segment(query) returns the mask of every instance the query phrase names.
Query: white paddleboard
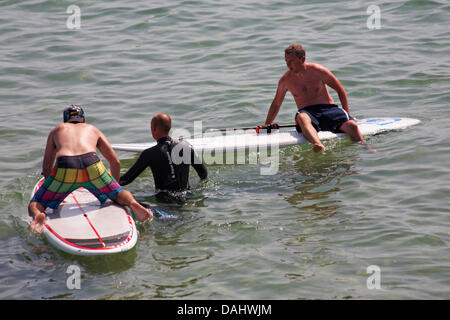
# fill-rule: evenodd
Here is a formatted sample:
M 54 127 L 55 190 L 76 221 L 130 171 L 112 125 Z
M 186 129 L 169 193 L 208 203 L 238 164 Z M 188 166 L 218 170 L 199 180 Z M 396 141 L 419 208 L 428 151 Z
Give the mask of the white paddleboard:
M 46 211 L 46 218 L 44 226 L 44 234 L 51 244 L 65 252 L 78 255 L 102 255 L 126 251 L 134 247 L 137 241 L 138 233 L 134 221 L 125 208 L 109 200 L 102 205 L 95 196 L 90 193 L 87 189 L 79 188 L 70 194 L 56 210 L 49 208 Z M 42 177 L 36 184 L 33 190 L 32 197 L 45 180 Z
M 277 145 L 280 147 L 306 143 L 308 142 L 301 133 L 298 133 L 295 128 L 283 128 L 279 130 L 273 130 L 271 134 L 261 133 L 257 134 L 255 130 L 247 130 L 227 131 L 223 132 L 219 131 L 207 132 L 200 137 L 196 138 L 186 138 L 184 140 L 190 143 L 195 151 L 199 153 L 204 152 L 226 153 L 247 150 L 256 150 L 262 147 L 270 147 Z M 357 120 L 358 125 L 361 132 L 364 136 L 377 134 L 385 131 L 400 130 L 420 123 L 420 120 L 409 118 L 369 118 L 367 119 Z M 111 144 L 115 150 L 133 152 L 140 152 L 157 144 L 156 141 L 149 143 L 141 143 Z M 319 139 L 326 140 L 344 136 L 343 132 L 338 134 L 327 131 L 319 131 Z

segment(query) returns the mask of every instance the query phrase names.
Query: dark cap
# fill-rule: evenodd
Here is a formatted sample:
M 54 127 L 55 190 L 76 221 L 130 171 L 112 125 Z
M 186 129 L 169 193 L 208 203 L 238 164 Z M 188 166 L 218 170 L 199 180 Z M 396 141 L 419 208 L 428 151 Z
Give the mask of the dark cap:
M 71 105 L 63 110 L 63 121 L 66 122 L 83 122 L 85 117 L 83 109 L 78 105 Z

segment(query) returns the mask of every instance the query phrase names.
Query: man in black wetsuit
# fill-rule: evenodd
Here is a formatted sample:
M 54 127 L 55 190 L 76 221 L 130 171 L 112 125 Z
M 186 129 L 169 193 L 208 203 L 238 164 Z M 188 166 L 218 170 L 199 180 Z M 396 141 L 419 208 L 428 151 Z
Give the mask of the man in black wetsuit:
M 190 190 L 189 181 L 189 166 L 192 165 L 201 179 L 207 178 L 207 169 L 191 147 L 187 142 L 174 140 L 168 135 L 171 128 L 171 119 L 168 115 L 159 113 L 154 116 L 151 121 L 151 130 L 153 138 L 157 141 L 157 145 L 143 151 L 135 163 L 125 174 L 120 177 L 120 184 L 125 185 L 130 183 L 144 171 L 149 166 L 154 178 L 155 186 L 157 193 L 156 197 L 159 202 L 179 202 L 185 200 L 186 192 Z

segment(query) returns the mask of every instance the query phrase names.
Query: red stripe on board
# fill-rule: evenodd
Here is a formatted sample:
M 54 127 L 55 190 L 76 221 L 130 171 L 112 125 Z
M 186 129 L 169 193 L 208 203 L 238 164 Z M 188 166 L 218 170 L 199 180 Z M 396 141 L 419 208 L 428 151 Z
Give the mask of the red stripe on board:
M 131 216 L 129 215 L 125 209 L 123 209 L 128 218 L 128 221 L 130 225 L 131 233 L 127 238 L 127 239 L 120 244 L 116 245 L 112 247 L 106 247 L 106 246 L 98 248 L 92 248 L 84 247 L 68 241 L 53 230 L 48 224 L 44 222 L 44 226 L 55 236 L 60 240 L 65 243 L 71 246 L 85 250 L 91 251 L 92 250 L 107 250 L 114 249 L 114 248 L 122 246 L 124 243 L 128 243 L 132 238 L 134 234 L 134 231 L 132 227 L 133 224 Z
M 129 236 L 128 236 L 126 241 L 128 242 L 131 241 L 132 238 L 134 234 L 133 225 L 131 218 L 130 214 L 129 216 L 126 210 L 124 208 L 123 211 L 124 209 L 126 216 L 127 214 L 129 225 L 130 225 L 130 229 L 131 231 Z
M 46 178 L 42 177 L 35 186 L 33 192 L 32 196 L 33 198 L 35 194 L 38 190 L 43 184 L 45 179 Z
M 81 206 L 73 193 L 71 193 L 72 196 L 79 208 L 82 212 L 84 216 L 95 233 L 100 241 L 102 243 L 103 247 L 107 247 L 106 246 L 102 239 L 95 228 L 92 224 L 87 215 Z

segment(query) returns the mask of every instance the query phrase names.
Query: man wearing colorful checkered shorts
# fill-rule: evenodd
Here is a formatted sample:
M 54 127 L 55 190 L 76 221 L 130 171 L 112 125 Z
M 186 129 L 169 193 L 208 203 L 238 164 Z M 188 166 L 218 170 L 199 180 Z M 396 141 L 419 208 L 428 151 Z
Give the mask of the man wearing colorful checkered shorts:
M 56 209 L 60 204 L 70 193 L 79 188 L 83 187 L 91 192 L 103 204 L 108 198 L 114 200 L 123 189 L 108 172 L 96 153 L 88 153 L 77 156 L 64 156 L 56 158 L 55 166 L 43 184 L 31 200 L 39 202 L 44 206 Z
M 142 206 L 133 196 L 130 192 L 122 188 L 117 182 L 120 176 L 120 161 L 104 134 L 96 127 L 86 123 L 83 109 L 77 105 L 72 105 L 64 109 L 63 116 L 64 122 L 52 129 L 48 137 L 42 167 L 45 180 L 42 185 L 35 193 L 28 206 L 28 211 L 33 220 L 30 227 L 35 232 L 42 232 L 46 217 L 45 209 L 49 207 L 56 209 L 69 194 L 80 187 L 84 187 L 97 197 L 101 204 L 109 198 L 124 206 L 129 206 L 142 222 L 152 217 L 152 212 Z M 98 149 L 110 165 L 111 175 L 106 169 L 96 153 Z

